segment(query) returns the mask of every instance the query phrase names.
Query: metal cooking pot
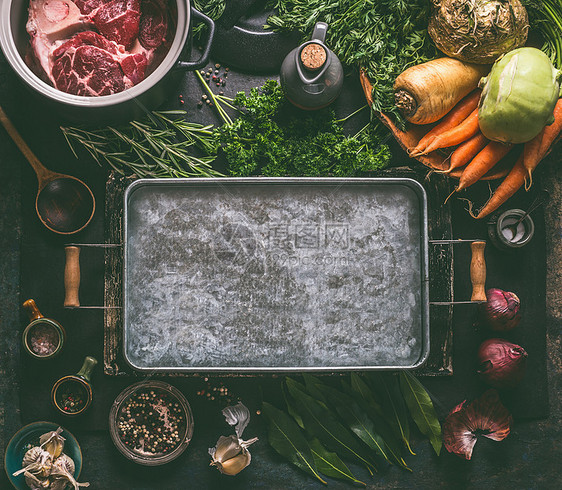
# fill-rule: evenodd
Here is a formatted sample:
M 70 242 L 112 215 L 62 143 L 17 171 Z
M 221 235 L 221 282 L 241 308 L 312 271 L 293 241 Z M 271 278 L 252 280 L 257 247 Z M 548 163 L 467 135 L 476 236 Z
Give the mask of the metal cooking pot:
M 79 96 L 65 93 L 56 89 L 36 76 L 24 61 L 29 44 L 29 37 L 26 30 L 29 0 L 1 0 L 0 5 L 0 46 L 9 64 L 32 91 L 40 95 L 42 99 L 53 105 L 53 110 L 62 115 L 75 120 L 93 122 L 102 120 L 131 119 L 141 115 L 148 110 L 159 106 L 170 95 L 170 83 L 177 83 L 184 70 L 193 70 L 205 66 L 208 60 L 214 33 L 214 21 L 190 6 L 190 0 L 174 0 L 177 11 L 177 21 L 176 32 L 167 55 L 147 78 L 133 87 L 122 92 L 106 96 L 94 97 Z M 200 58 L 194 61 L 181 61 L 180 58 L 190 40 L 191 23 L 194 18 L 208 25 L 208 38 Z

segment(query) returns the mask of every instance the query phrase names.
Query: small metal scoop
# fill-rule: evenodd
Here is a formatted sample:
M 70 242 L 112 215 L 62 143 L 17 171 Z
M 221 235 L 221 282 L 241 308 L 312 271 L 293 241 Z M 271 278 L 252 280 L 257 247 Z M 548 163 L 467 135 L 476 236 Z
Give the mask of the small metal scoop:
M 27 145 L 0 106 L 0 121 L 9 135 L 21 151 L 35 171 L 38 181 L 38 191 L 36 201 L 36 211 L 41 222 L 50 230 L 56 233 L 66 235 L 79 232 L 89 224 L 95 212 L 95 198 L 89 187 L 82 181 L 74 177 L 54 172 L 45 168 Z

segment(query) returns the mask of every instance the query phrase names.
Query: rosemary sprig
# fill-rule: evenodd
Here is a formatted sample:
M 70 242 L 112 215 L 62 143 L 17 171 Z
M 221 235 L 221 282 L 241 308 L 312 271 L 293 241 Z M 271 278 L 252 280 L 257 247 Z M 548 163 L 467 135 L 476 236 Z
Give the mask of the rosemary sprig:
M 97 130 L 89 130 L 73 127 L 60 127 L 74 155 L 78 158 L 75 148 L 76 144 L 81 145 L 99 165 L 107 165 L 122 175 L 133 174 L 139 177 L 163 178 L 170 177 L 205 177 L 222 176 L 222 174 L 213 169 L 211 165 L 214 161 L 218 150 L 211 127 L 185 121 L 185 111 L 166 111 L 153 113 L 143 121 L 132 121 L 127 125 L 119 128 L 109 127 Z

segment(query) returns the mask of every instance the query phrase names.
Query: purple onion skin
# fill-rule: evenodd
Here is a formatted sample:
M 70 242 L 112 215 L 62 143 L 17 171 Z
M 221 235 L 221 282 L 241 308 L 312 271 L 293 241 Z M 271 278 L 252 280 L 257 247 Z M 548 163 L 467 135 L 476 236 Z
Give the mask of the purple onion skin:
M 492 288 L 486 291 L 487 302 L 483 304 L 482 311 L 485 321 L 493 331 L 507 331 L 512 329 L 518 324 L 521 319 L 519 312 L 520 308 L 520 300 L 514 293 L 502 291 L 501 289 Z
M 495 388 L 501 389 L 514 388 L 520 383 L 525 373 L 528 354 L 521 346 L 508 342 L 502 339 L 495 338 L 484 341 L 481 345 L 478 351 L 478 355 L 480 366 L 478 372 L 482 380 L 489 385 Z

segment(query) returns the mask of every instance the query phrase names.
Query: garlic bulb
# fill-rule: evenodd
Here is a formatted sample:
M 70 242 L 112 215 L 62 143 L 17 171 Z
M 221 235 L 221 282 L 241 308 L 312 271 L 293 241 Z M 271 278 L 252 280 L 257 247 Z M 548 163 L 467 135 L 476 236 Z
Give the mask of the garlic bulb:
M 63 430 L 60 426 L 56 431 L 52 431 L 48 433 L 44 434 L 40 437 L 40 447 L 46 451 L 55 459 L 59 457 L 63 451 L 65 439 L 60 435 Z
M 37 477 L 45 478 L 50 475 L 52 466 L 52 455 L 38 446 L 35 446 L 28 450 L 23 457 L 22 466 L 23 468 L 13 473 L 13 476 L 17 476 L 23 473 L 28 472 Z
M 237 405 L 226 407 L 222 412 L 226 420 L 231 426 L 235 426 L 236 435 L 226 436 L 220 436 L 215 447 L 208 449 L 212 459 L 210 465 L 216 467 L 221 473 L 232 476 L 236 475 L 250 464 L 251 460 L 251 455 L 247 448 L 259 439 L 256 437 L 246 441 L 242 440 L 242 433 L 249 423 L 250 412 L 240 401 Z
M 63 453 L 61 456 L 54 461 L 51 473 L 51 477 L 52 483 L 50 488 L 57 490 L 57 489 L 64 490 L 69 482 L 76 490 L 80 487 L 88 487 L 90 483 L 78 483 L 74 478 L 75 465 L 72 459 Z
M 46 488 L 50 488 L 50 482 L 48 479 L 42 480 L 38 478 L 33 474 L 26 471 L 24 473 L 25 481 L 28 487 L 32 490 L 42 490 Z

